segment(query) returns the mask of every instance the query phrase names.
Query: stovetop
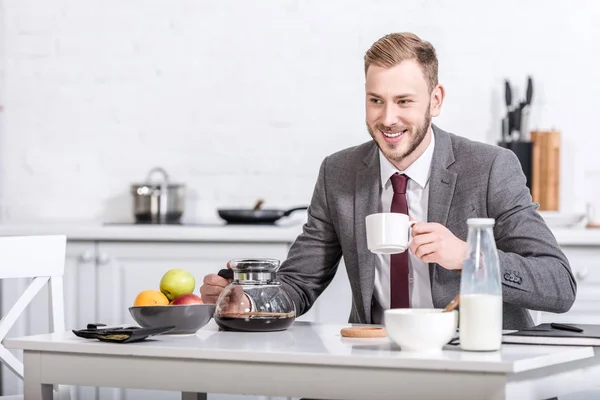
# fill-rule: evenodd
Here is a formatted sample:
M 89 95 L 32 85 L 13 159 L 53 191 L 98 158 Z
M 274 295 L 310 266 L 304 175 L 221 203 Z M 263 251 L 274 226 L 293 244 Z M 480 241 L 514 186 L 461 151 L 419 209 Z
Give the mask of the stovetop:
M 109 226 L 134 226 L 138 227 L 163 226 L 191 227 L 206 227 L 211 226 L 218 227 L 228 225 L 224 223 L 213 222 L 215 223 L 195 222 L 161 223 L 148 223 L 128 222 L 106 222 L 102 225 Z
M 271 223 L 268 224 L 264 223 L 254 223 L 250 224 L 248 223 L 206 222 L 194 222 L 164 223 L 147 223 L 129 222 L 125 221 L 123 222 L 106 222 L 102 224 L 105 226 L 121 226 L 144 227 L 160 226 L 165 227 L 165 226 L 176 227 L 217 227 L 234 226 L 238 227 L 245 226 L 278 226 L 277 224 Z

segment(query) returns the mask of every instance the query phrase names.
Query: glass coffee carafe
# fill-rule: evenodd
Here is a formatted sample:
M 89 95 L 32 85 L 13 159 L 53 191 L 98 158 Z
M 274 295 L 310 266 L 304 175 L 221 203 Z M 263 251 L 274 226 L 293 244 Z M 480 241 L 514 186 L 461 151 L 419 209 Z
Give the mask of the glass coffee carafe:
M 253 332 L 282 331 L 290 327 L 296 318 L 296 310 L 293 302 L 276 278 L 276 273 L 280 265 L 279 260 L 264 258 L 253 258 L 251 259 L 235 259 L 228 261 L 229 269 L 219 270 L 219 275 L 232 281 L 220 295 L 216 303 L 214 318 L 219 327 L 226 330 Z

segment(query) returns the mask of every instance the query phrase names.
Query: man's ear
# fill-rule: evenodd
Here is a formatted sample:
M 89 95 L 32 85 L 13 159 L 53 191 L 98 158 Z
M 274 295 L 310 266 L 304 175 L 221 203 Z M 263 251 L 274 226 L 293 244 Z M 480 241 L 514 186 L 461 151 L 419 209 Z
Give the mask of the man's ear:
M 437 117 L 441 112 L 442 105 L 445 97 L 445 88 L 441 84 L 437 84 L 433 90 L 431 94 L 430 107 L 430 113 L 432 117 Z

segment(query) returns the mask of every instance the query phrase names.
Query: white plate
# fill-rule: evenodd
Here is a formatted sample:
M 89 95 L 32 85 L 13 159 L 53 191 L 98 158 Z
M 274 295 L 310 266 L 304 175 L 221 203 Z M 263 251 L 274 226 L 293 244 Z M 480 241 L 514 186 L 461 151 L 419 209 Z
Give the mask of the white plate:
M 585 213 L 564 213 L 556 211 L 539 211 L 539 213 L 546 222 L 548 226 L 553 227 L 569 227 L 581 224 L 583 224 L 585 219 Z

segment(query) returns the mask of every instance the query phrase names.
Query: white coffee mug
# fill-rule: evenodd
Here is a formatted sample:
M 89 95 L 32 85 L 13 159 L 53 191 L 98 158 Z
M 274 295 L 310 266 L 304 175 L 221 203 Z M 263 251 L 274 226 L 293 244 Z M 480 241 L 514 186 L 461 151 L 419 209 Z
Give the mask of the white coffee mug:
M 408 215 L 400 213 L 377 213 L 366 216 L 367 247 L 372 253 L 391 254 L 402 253 L 409 247 L 410 230 L 417 221 L 410 221 Z

